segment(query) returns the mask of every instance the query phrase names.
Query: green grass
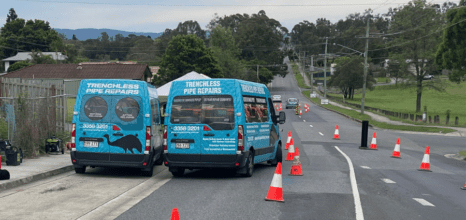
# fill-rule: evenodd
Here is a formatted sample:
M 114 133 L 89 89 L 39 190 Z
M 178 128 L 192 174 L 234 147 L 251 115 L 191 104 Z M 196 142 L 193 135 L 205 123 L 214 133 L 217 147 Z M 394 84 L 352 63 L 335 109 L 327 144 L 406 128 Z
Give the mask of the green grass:
M 427 115 L 433 118 L 436 114 L 440 116 L 440 125 L 446 125 L 446 111 L 450 109 L 450 120 L 448 126 L 454 126 L 455 117 L 459 117 L 459 126 L 466 126 L 466 111 L 464 110 L 466 105 L 466 82 L 459 84 L 452 83 L 443 79 L 445 86 L 445 92 L 441 92 L 431 89 L 425 88 L 422 94 L 421 105 L 421 112 L 415 112 L 416 108 L 416 89 L 415 85 L 409 86 L 393 85 L 381 86 L 375 87 L 373 91 L 366 91 L 365 105 L 376 108 L 397 112 L 408 114 L 416 114 L 421 115 L 424 109 L 424 106 L 427 106 Z M 361 104 L 361 94 L 354 94 L 354 100 L 345 99 L 345 101 L 349 103 Z M 341 98 L 341 95 L 335 93 L 334 97 Z M 393 118 L 395 120 L 399 120 L 401 119 Z
M 367 115 L 363 115 L 353 110 L 346 109 L 331 105 L 320 105 L 320 98 L 308 98 L 313 102 L 318 105 L 341 113 L 346 115 L 352 118 L 360 120 L 367 120 L 372 125 L 379 128 L 386 129 L 397 130 L 408 131 L 431 132 L 437 133 L 439 132 L 446 133 L 453 132 L 456 130 L 444 128 L 428 127 L 419 126 L 399 125 L 394 125 L 376 121 L 371 119 L 371 117 Z M 309 97 L 311 91 L 303 91 L 303 96 Z
M 298 64 L 292 63 L 292 68 L 295 75 L 296 79 L 298 83 L 298 86 L 302 88 L 310 89 L 310 87 L 306 85 L 305 84 L 303 77 L 300 73 L 299 68 L 297 65 Z
M 459 152 L 459 155 L 462 156 L 466 157 L 466 151 L 464 150 L 463 150 Z
M 68 115 L 68 122 L 71 123 L 72 121 L 73 114 L 75 102 L 76 100 L 76 98 L 69 98 L 67 99 Z
M 390 82 L 390 78 L 384 77 L 377 77 L 379 78 L 375 78 L 378 84 L 379 83 L 389 83 Z
M 324 77 L 314 77 L 314 80 L 324 80 Z M 327 83 L 331 78 L 331 76 L 327 76 L 329 77 L 326 77 Z

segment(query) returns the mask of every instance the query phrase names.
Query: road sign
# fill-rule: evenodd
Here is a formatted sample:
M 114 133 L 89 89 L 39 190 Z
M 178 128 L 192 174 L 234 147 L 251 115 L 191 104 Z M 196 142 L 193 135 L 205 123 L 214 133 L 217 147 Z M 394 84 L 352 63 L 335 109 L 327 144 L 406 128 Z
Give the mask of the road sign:
M 321 99 L 321 103 L 322 105 L 327 104 L 328 104 L 328 99 Z

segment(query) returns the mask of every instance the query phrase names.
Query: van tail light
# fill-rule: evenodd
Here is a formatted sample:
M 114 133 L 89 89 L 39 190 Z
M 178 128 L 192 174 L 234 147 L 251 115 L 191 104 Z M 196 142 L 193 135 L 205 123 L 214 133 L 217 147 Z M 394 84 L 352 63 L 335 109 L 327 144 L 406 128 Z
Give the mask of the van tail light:
M 113 124 L 112 129 L 115 131 L 119 131 L 120 129 L 118 126 L 114 125 Z
M 211 131 L 211 130 L 208 126 L 204 125 L 203 128 L 204 131 Z
M 238 151 L 243 151 L 244 149 L 244 132 L 243 127 L 242 125 L 238 125 L 238 145 L 237 147 Z
M 152 127 L 148 126 L 146 128 L 146 138 L 145 149 L 144 154 L 149 154 L 151 146 L 151 128 Z
M 166 151 L 167 149 L 167 126 L 164 126 L 163 142 L 163 150 Z
M 76 125 L 75 123 L 72 124 L 71 139 L 71 149 L 72 151 L 76 151 Z

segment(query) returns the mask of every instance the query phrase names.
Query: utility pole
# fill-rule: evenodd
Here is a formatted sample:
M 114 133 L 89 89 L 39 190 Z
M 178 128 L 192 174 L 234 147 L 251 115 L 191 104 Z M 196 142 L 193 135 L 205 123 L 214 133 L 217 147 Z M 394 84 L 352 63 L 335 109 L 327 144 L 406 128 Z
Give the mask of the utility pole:
M 310 70 L 311 80 L 310 85 L 311 83 L 311 94 L 313 91 L 313 73 L 314 69 L 313 66 L 314 68 L 313 63 L 313 57 L 311 54 L 311 63 Z
M 326 94 L 327 90 L 326 81 L 326 74 L 327 68 L 326 70 L 327 66 L 326 67 L 327 63 L 327 51 L 328 37 L 326 37 L 325 51 L 324 64 L 324 99 L 327 99 Z
M 369 33 L 369 23 L 370 19 L 369 15 L 367 21 L 366 38 L 366 44 L 364 56 L 365 56 L 364 70 L 363 85 L 362 101 L 361 106 L 361 114 L 364 114 L 365 94 L 366 87 L 367 69 L 367 63 L 368 51 Z
M 259 84 L 259 65 L 257 65 L 257 81 Z

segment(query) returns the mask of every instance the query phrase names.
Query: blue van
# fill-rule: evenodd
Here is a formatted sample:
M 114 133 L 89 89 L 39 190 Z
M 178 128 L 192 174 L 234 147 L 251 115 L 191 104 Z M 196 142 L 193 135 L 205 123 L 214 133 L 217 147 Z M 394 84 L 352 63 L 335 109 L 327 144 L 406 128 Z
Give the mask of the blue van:
M 133 80 L 105 79 L 86 79 L 81 81 L 76 100 L 73 115 L 71 139 L 71 159 L 76 173 L 85 173 L 86 166 L 97 167 L 130 167 L 141 168 L 145 176 L 152 176 L 154 166 L 163 164 L 162 151 L 162 130 L 157 91 L 155 87 L 143 81 Z
M 275 111 L 266 85 L 234 79 L 203 79 L 201 80 L 182 80 L 173 82 L 169 95 L 166 108 L 163 146 L 164 150 L 164 162 L 174 176 L 183 176 L 185 169 L 212 168 L 229 168 L 236 169 L 238 173 L 249 177 L 253 175 L 254 164 L 267 161 L 272 164 L 276 164 L 282 161 L 281 141 L 279 129 L 279 124 L 285 123 L 285 112 L 280 112 L 278 116 Z

